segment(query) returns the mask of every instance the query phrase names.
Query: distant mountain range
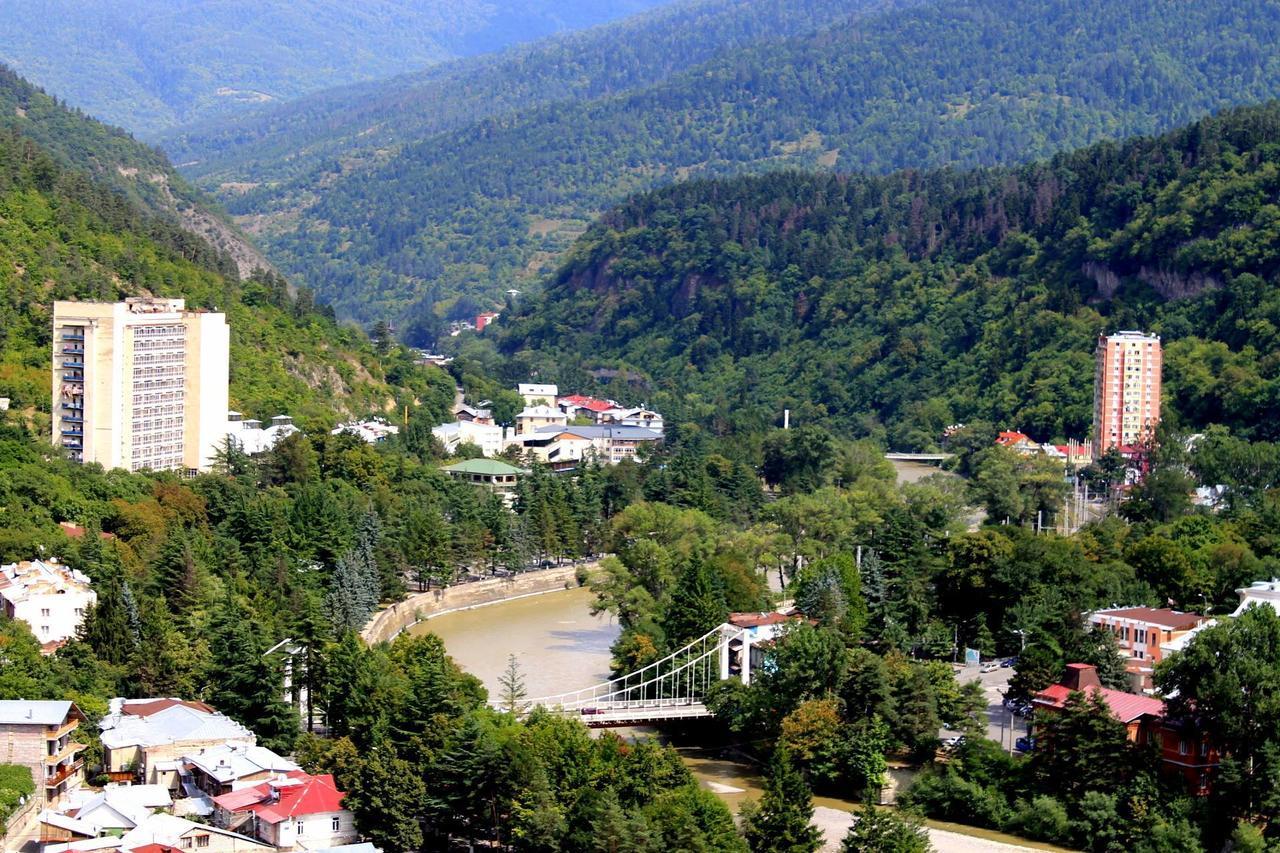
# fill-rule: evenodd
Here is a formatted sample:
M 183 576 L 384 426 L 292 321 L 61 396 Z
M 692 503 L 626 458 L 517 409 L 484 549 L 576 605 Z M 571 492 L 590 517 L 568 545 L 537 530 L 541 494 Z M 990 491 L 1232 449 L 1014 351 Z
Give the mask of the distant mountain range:
M 979 166 L 1024 161 L 1106 138 L 1156 132 L 1220 108 L 1280 96 L 1280 69 L 1271 47 L 1280 40 L 1280 4 L 1272 0 L 1118 3 L 1101 0 L 782 3 L 777 0 L 721 0 L 668 7 L 637 19 L 419 76 L 318 97 L 232 125 L 188 132 L 166 141 L 189 174 L 218 195 L 284 270 L 309 282 L 342 313 L 363 320 L 394 318 L 413 336 L 429 340 L 435 314 L 469 311 L 511 287 L 529 289 L 600 211 L 639 190 L 692 177 L 791 167 L 875 172 L 946 165 Z
M 755 434 L 792 409 L 794 423 L 823 423 L 840 433 L 873 436 L 898 449 L 935 449 L 948 425 L 977 422 L 1025 431 L 1042 441 L 1085 437 L 1091 422 L 1094 346 L 1098 333 L 1141 328 L 1164 338 L 1164 398 L 1173 425 L 1184 429 L 1219 424 L 1260 441 L 1280 437 L 1280 104 L 1234 109 L 1157 137 L 1103 143 L 1035 164 L 990 170 L 909 170 L 882 177 L 783 172 L 760 176 L 692 181 L 633 197 L 589 228 L 542 294 L 505 313 L 497 328 L 513 376 L 536 375 L 593 393 L 611 394 L 608 375 L 646 387 L 646 398 L 675 422 L 696 420 L 724 433 Z
M 433 63 L 496 50 L 553 33 L 592 26 L 642 11 L 667 0 L 361 0 L 258 0 L 251 2 L 188 0 L 23 0 L 6 4 L 0 36 L 0 61 L 94 116 L 146 136 L 178 124 L 244 112 L 262 104 L 282 102 L 324 88 L 417 70 Z

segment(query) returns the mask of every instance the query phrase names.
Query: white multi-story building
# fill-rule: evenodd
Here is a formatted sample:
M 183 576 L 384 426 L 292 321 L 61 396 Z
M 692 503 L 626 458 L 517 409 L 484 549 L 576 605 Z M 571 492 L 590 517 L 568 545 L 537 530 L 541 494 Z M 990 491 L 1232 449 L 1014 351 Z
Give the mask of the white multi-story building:
M 55 301 L 53 320 L 53 442 L 67 449 L 73 459 L 109 469 L 207 471 L 225 440 L 229 371 L 229 331 L 224 314 L 186 310 L 183 299 L 132 298 L 116 303 Z
M 97 600 L 88 576 L 51 559 L 47 561 L 36 560 L 0 566 L 0 599 L 7 616 L 27 623 L 38 640 L 49 649 L 75 636 L 88 610 Z
M 519 383 L 517 387 L 517 392 L 522 398 L 526 407 L 543 406 L 549 406 L 555 404 L 558 396 L 558 386 L 551 384 Z
M 461 420 L 434 427 L 432 432 L 447 453 L 453 454 L 463 444 L 473 444 L 479 448 L 485 457 L 499 456 L 508 444 L 508 429 L 500 426 L 472 421 Z

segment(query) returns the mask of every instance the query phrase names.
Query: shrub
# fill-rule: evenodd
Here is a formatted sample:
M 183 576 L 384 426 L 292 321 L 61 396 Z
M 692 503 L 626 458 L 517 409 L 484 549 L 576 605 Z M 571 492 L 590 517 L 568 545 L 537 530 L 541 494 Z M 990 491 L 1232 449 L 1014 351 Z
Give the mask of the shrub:
M 1068 840 L 1070 832 L 1070 820 L 1065 807 L 1051 796 L 1036 796 L 1033 801 L 1021 801 L 1010 824 L 1010 828 L 1022 835 L 1033 839 L 1050 842 L 1062 842 Z

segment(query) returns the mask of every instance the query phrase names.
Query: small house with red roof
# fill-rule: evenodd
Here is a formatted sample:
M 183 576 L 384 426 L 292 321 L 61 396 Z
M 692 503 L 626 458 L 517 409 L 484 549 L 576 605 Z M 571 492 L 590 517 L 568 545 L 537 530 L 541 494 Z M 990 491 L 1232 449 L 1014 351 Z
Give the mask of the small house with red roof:
M 1040 446 L 1027 435 L 1019 431 L 1001 431 L 997 437 L 994 444 L 1025 454 L 1032 454 L 1040 452 Z
M 329 848 L 358 840 L 352 813 L 343 807 L 344 793 L 338 789 L 331 774 L 313 775 L 297 770 L 255 786 L 232 791 L 213 798 L 215 825 L 232 830 L 275 846 L 279 850 Z
M 1156 698 L 1108 688 L 1102 685 L 1093 664 L 1070 663 L 1060 681 L 1037 693 L 1033 700 L 1036 715 L 1055 713 L 1063 708 L 1072 693 L 1101 694 L 1113 716 L 1125 724 L 1130 742 L 1138 744 L 1155 744 L 1159 749 L 1162 767 L 1167 774 L 1182 776 L 1193 794 L 1203 795 L 1209 792 L 1212 774 L 1219 761 L 1218 752 L 1204 736 L 1194 732 L 1182 722 L 1166 717 L 1165 702 Z

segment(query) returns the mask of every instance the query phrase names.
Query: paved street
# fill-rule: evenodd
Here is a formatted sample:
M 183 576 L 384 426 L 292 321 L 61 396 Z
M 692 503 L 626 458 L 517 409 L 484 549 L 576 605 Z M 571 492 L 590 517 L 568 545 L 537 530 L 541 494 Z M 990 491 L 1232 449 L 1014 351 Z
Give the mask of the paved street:
M 1011 749 L 1016 738 L 1027 734 L 1027 720 L 1017 718 L 1002 706 L 1003 695 L 1014 672 L 1013 668 L 1002 668 L 990 673 L 981 673 L 978 666 L 969 666 L 957 670 L 957 680 L 964 683 L 977 679 L 982 683 L 987 699 L 988 738 L 1001 744 L 1007 749 Z M 940 735 L 945 738 L 959 733 L 944 729 Z

